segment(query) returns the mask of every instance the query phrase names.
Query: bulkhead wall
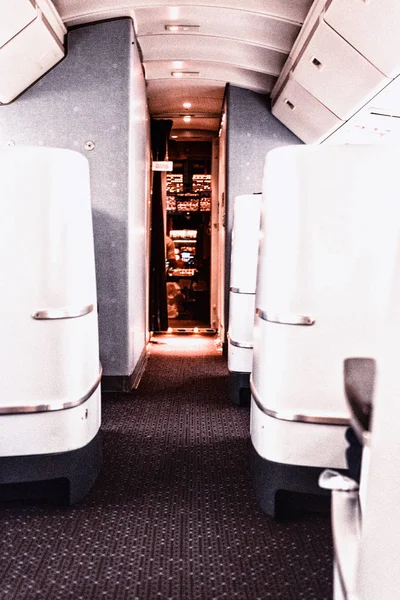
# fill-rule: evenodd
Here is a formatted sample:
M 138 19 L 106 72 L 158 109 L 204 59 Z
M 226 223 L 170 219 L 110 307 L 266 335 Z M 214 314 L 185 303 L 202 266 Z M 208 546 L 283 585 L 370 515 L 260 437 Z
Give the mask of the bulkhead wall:
M 12 103 L 0 107 L 0 145 L 8 144 L 68 148 L 83 153 L 89 161 L 94 231 L 99 317 L 100 354 L 104 375 L 112 378 L 126 377 L 132 374 L 144 355 L 147 338 L 147 311 L 148 217 L 149 169 L 148 134 L 149 122 L 144 81 L 132 21 L 126 18 L 75 28 L 68 33 L 66 58 Z

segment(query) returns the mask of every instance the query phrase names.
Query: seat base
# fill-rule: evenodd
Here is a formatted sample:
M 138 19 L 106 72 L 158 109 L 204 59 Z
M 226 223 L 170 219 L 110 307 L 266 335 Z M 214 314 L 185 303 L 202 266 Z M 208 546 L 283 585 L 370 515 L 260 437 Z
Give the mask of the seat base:
M 84 498 L 94 484 L 100 470 L 102 462 L 102 437 L 100 429 L 95 436 L 86 446 L 70 451 L 53 454 L 44 454 L 21 456 L 0 457 L 0 501 L 33 500 L 44 500 L 57 503 L 72 505 Z
M 268 516 L 280 518 L 288 513 L 301 511 L 314 512 L 330 512 L 330 491 L 321 489 L 318 484 L 319 475 L 324 469 L 323 467 L 301 466 L 270 461 L 260 456 L 252 444 L 251 461 L 251 474 L 253 486 L 257 501 L 260 507 Z
M 230 387 L 230 392 L 232 404 L 236 406 L 249 406 L 251 398 L 250 385 L 250 373 L 246 372 L 241 372 L 229 371 Z

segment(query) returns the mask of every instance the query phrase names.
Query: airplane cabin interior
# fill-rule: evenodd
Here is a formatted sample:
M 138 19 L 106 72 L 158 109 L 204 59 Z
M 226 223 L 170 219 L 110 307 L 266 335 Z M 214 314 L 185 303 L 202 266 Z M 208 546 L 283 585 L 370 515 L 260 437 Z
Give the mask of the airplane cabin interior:
M 398 169 L 400 154 L 400 4 L 395 0 L 0 0 L 0 446 L 0 600 L 393 600 L 400 596 L 399 458 L 400 224 Z

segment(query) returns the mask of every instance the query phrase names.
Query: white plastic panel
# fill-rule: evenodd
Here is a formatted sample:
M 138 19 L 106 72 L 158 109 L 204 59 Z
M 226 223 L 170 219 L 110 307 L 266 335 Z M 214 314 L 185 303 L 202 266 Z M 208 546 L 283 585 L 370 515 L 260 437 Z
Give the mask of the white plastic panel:
M 265 199 L 262 222 L 268 223 L 268 234 L 261 240 L 257 288 L 256 306 L 269 315 L 306 315 L 316 320 L 313 326 L 283 325 L 256 317 L 254 335 L 253 383 L 260 400 L 267 408 L 278 411 L 329 416 L 346 416 L 348 412 L 343 391 L 343 361 L 346 357 L 359 356 L 379 358 L 381 333 L 392 326 L 391 322 L 397 317 L 397 261 L 400 245 L 400 204 L 398 200 L 397 166 L 400 158 L 400 147 L 349 146 L 300 146 L 276 149 L 268 153 L 266 161 L 263 195 Z
M 307 42 L 309 37 L 311 34 L 313 29 L 321 14 L 326 3 L 326 0 L 314 0 L 300 31 L 298 36 L 293 45 L 283 68 L 271 93 L 271 98 L 273 102 L 276 96 L 278 95 L 298 57 L 300 52 Z
M 400 119 L 389 115 L 379 114 L 377 109 L 371 107 L 368 109 L 363 109 L 328 138 L 324 142 L 324 144 L 385 144 L 392 145 L 400 143 Z
M 36 18 L 36 10 L 33 4 L 28 0 L 12 0 L 12 10 L 10 10 L 10 4 L 9 0 L 2 0 L 0 3 L 0 48 L 25 27 Z
M 247 344 L 252 344 L 253 340 L 253 333 L 255 309 L 255 294 L 239 294 L 234 292 L 230 292 L 229 299 L 230 304 L 229 315 L 229 333 L 232 340 L 236 342 Z
M 64 47 L 43 18 L 42 13 L 38 10 L 36 19 L 0 49 L 0 70 L 1 74 L 0 87 L 0 102 L 5 104 L 10 102 L 64 57 Z
M 53 0 L 63 19 L 69 25 L 120 16 L 133 12 L 133 8 L 146 7 L 154 5 L 155 1 L 145 0 L 119 0 L 117 9 L 114 0 Z M 288 3 L 281 0 L 247 0 L 244 6 L 243 0 L 213 0 L 212 6 L 216 6 L 237 9 L 239 20 L 242 12 L 248 11 L 277 17 L 298 23 L 303 22 L 312 3 L 312 0 L 292 0 Z M 204 6 L 206 11 L 210 5 L 210 0 L 176 0 L 171 7 L 171 0 L 157 0 L 157 6 L 168 6 L 170 11 L 170 18 L 180 18 L 180 6 Z
M 260 231 L 261 194 L 251 194 L 235 196 L 233 210 L 233 222 L 231 256 L 230 286 L 238 289 L 242 292 L 255 293 L 256 285 L 258 254 Z
M 3 287 L 0 297 L 0 311 L 3 317 L 0 323 L 0 386 L 2 390 L 0 401 L 1 407 L 50 405 L 54 402 L 76 402 L 88 393 L 99 377 L 99 358 L 96 286 L 88 162 L 81 154 L 68 150 L 14 146 L 0 150 L 2 217 L 0 224 L 0 265 Z M 94 307 L 93 311 L 78 318 L 47 320 L 37 320 L 32 317 L 38 311 L 51 311 L 63 309 L 74 313 L 90 305 Z
M 0 456 L 24 456 L 65 452 L 84 447 L 96 436 L 101 424 L 101 393 L 100 385 L 90 398 L 84 403 L 76 407 L 65 410 L 35 413 L 0 415 Z
M 228 368 L 230 372 L 251 373 L 252 364 L 253 360 L 253 349 L 239 348 L 228 341 Z
M 110 337 L 118 336 L 117 331 L 121 332 L 129 325 L 128 346 L 128 363 L 114 364 L 110 373 L 127 374 L 137 371 L 148 341 L 149 263 L 150 246 L 149 221 L 150 197 L 149 181 L 150 165 L 149 131 L 150 123 L 146 94 L 146 87 L 137 42 L 131 46 L 131 64 L 129 102 L 129 156 L 125 159 L 129 167 L 129 178 L 125 183 L 129 188 L 129 198 L 121 198 L 121 207 L 128 209 L 127 223 L 128 231 L 128 263 L 126 268 L 128 275 L 128 289 L 123 293 L 121 288 L 118 303 L 122 301 L 124 293 L 127 293 L 129 323 L 124 325 L 122 321 Z M 118 165 L 114 175 L 118 177 Z M 99 237 L 107 237 L 105 231 Z M 108 117 L 108 123 L 114 117 Z M 121 142 L 126 143 L 122 136 Z
M 163 59 L 173 61 L 177 59 L 181 60 L 206 61 L 226 64 L 241 68 L 255 70 L 278 77 L 286 59 L 286 53 L 273 49 L 244 42 L 223 38 L 219 38 L 210 36 L 169 34 L 171 35 L 155 35 L 143 36 L 139 37 L 144 62 Z M 170 69 L 175 71 L 181 69 Z
M 320 142 L 344 123 L 342 121 L 290 76 L 286 84 L 276 99 L 272 107 L 272 114 L 277 118 L 302 140 L 307 144 L 315 144 Z
M 179 61 L 179 67 L 174 66 L 174 61 L 154 61 L 144 62 L 146 80 L 157 79 L 166 79 L 171 80 L 171 72 L 175 70 L 182 70 L 197 73 L 197 75 L 193 75 L 192 79 L 221 82 L 225 83 L 229 82 L 234 85 L 263 93 L 268 93 L 272 88 L 276 79 L 275 77 L 269 74 L 249 69 L 244 69 L 222 63 L 202 61 L 190 60 Z M 183 80 L 190 81 L 190 78 Z
M 400 72 L 400 3 L 396 0 L 333 0 L 326 12 L 324 19 L 332 27 L 387 77 L 396 77 Z
M 400 92 L 400 76 L 393 80 L 365 106 L 328 138 L 323 143 L 333 144 L 348 143 L 352 144 L 356 143 L 369 144 L 367 143 L 395 144 L 400 142 L 400 106 L 399 102 Z
M 229 9 L 211 5 L 206 8 L 199 6 L 180 6 L 179 11 L 179 17 L 171 18 L 171 10 L 168 6 L 161 7 L 139 8 L 135 10 L 136 31 L 138 36 L 159 34 L 172 35 L 165 30 L 165 24 L 194 24 L 198 26 L 192 30 L 188 30 L 177 35 L 190 35 L 194 34 L 212 36 L 240 40 L 263 46 L 268 46 L 289 54 L 300 28 L 299 24 L 279 19 L 274 19 L 273 16 L 244 11 L 239 14 L 237 10 Z M 163 55 L 163 49 L 161 44 L 158 51 Z M 225 24 L 221 28 L 221 22 Z
M 272 418 L 261 411 L 252 398 L 250 416 L 250 430 L 252 443 L 256 451 L 262 458 L 279 463 L 304 466 L 338 468 L 347 468 L 345 456 L 345 451 L 348 445 L 344 435 L 346 427 L 342 426 L 333 426 L 317 424 L 291 422 Z
M 321 18 L 299 61 L 294 69 L 294 78 L 301 85 L 339 118 L 345 120 L 349 118 L 374 95 L 390 82 L 386 77 L 322 20 Z

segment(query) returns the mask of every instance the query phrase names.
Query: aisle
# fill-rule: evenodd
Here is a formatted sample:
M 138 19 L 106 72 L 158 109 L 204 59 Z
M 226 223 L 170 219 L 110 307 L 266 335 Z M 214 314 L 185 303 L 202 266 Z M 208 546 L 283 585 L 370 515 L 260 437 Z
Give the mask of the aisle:
M 305 515 L 284 523 L 275 522 L 260 512 L 252 493 L 248 468 L 249 441 L 248 437 L 249 421 L 248 409 L 230 407 L 226 363 L 211 337 L 202 336 L 164 337 L 156 338 L 145 374 L 137 392 L 131 395 L 105 395 L 103 407 L 104 466 L 97 484 L 87 499 L 73 508 L 41 506 L 9 506 L 0 508 L 0 599 L 27 600 L 33 599 L 60 600 L 118 599 L 137 600 L 276 600 L 329 600 L 332 596 L 331 578 L 332 554 L 329 517 L 325 515 Z

